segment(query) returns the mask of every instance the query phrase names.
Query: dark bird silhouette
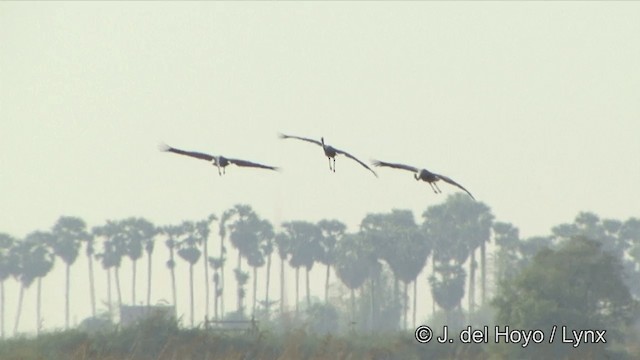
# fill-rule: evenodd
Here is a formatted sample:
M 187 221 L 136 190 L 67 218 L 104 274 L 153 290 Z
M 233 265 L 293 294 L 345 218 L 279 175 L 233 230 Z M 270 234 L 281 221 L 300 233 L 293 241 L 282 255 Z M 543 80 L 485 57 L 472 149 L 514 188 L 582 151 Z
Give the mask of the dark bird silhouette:
M 184 155 L 203 160 L 208 161 L 218 168 L 219 176 L 226 173 L 225 167 L 231 164 L 242 167 L 250 167 L 266 169 L 278 171 L 280 168 L 260 164 L 248 161 L 237 159 L 229 158 L 222 156 L 215 156 L 199 152 L 187 151 L 174 148 L 165 144 L 160 144 L 158 148 L 162 151 L 172 152 L 177 154 Z
M 475 199 L 471 193 L 461 185 L 450 178 L 449 177 L 431 172 L 425 169 L 420 169 L 410 166 L 401 164 L 384 162 L 380 161 L 374 161 L 372 165 L 377 166 L 390 167 L 392 168 L 406 170 L 414 172 L 414 178 L 417 180 L 421 180 L 429 183 L 429 184 L 435 193 L 441 193 L 441 191 L 437 185 L 437 181 L 441 180 L 457 187 L 461 189 L 467 193 L 471 198 L 475 200 Z
M 357 162 L 364 167 L 373 173 L 377 177 L 377 173 L 364 163 L 355 157 L 348 153 L 342 150 L 337 149 L 329 145 L 326 145 L 322 136 L 320 141 L 307 138 L 282 134 L 279 134 L 279 137 L 283 139 L 290 139 L 288 138 L 296 139 L 312 143 L 318 145 L 322 147 L 325 155 L 329 160 L 329 167 L 331 171 L 335 172 L 335 157 L 340 154 L 341 154 Z M 333 159 L 333 165 L 331 164 Z

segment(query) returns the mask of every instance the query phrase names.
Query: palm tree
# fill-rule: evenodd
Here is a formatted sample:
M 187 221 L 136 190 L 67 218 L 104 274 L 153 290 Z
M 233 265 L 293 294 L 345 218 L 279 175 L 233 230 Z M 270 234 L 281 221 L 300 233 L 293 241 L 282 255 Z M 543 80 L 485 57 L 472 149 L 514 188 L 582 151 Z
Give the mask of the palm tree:
M 309 273 L 315 261 L 315 259 L 321 251 L 320 242 L 322 235 L 320 230 L 315 224 L 304 221 L 293 221 L 282 224 L 285 236 L 288 237 L 289 250 L 291 255 L 289 262 L 290 266 L 294 268 L 296 272 L 296 316 L 299 311 L 299 269 L 304 266 L 306 270 L 306 293 L 307 307 L 310 307 L 310 294 Z
M 270 280 L 270 276 L 272 255 L 274 248 L 274 243 L 275 235 L 272 224 L 267 220 L 262 220 L 260 235 L 262 240 L 262 246 L 261 250 L 263 255 L 267 257 L 266 270 L 265 302 L 264 300 L 264 304 L 266 309 L 267 319 L 270 315 L 270 302 L 269 298 Z
M 231 232 L 230 237 L 231 243 L 238 251 L 238 259 L 237 264 L 236 279 L 238 283 L 238 313 L 244 308 L 243 302 L 245 293 L 243 288 L 244 284 L 244 277 L 238 274 L 243 274 L 242 269 L 242 257 L 244 256 L 248 260 L 252 260 L 250 266 L 254 267 L 254 275 L 256 274 L 257 267 L 264 265 L 264 258 L 261 253 L 260 248 L 261 239 L 259 234 L 261 223 L 259 218 L 250 206 L 237 204 L 231 210 L 233 222 L 229 223 L 228 227 Z M 254 276 L 254 287 L 256 284 L 256 280 Z M 254 301 L 255 299 L 255 290 L 254 292 Z
M 65 264 L 65 277 L 66 281 L 65 290 L 65 329 L 69 328 L 70 283 L 70 268 L 78 257 L 82 241 L 87 241 L 90 237 L 87 231 L 86 223 L 81 218 L 66 216 L 61 216 L 53 227 L 52 232 L 51 243 L 49 244 L 55 255 L 61 258 Z
M 0 233 L 0 337 L 4 339 L 5 335 L 5 298 L 4 281 L 10 276 L 16 274 L 17 270 L 16 258 L 11 253 L 12 248 L 15 246 L 15 239 L 9 235 L 4 233 Z
M 449 196 L 444 204 L 429 207 L 423 214 L 423 231 L 433 243 L 433 253 L 432 258 L 434 272 L 429 279 L 434 300 L 445 311 L 448 319 L 451 310 L 458 306 L 464 294 L 464 282 L 466 276 L 462 266 L 468 259 L 470 254 L 468 240 L 465 233 L 460 230 L 460 226 L 466 219 L 460 217 L 460 211 L 454 211 L 451 200 L 453 196 Z
M 175 268 L 176 264 L 175 259 L 175 251 L 179 243 L 180 236 L 184 233 L 185 229 L 179 225 L 174 226 L 164 226 L 161 231 L 167 236 L 165 243 L 169 250 L 170 257 L 166 264 L 170 271 L 171 282 L 172 290 L 172 297 L 174 309 L 174 314 L 177 319 L 177 293 L 176 289 Z
M 132 295 L 131 305 L 136 305 L 136 288 L 137 260 L 142 257 L 143 249 L 142 238 L 137 228 L 137 220 L 134 218 L 127 218 L 120 223 L 122 227 L 122 233 L 125 249 L 125 254 L 131 260 L 132 268 L 132 280 L 131 297 Z
M 151 305 L 150 304 L 152 270 L 152 254 L 154 249 L 155 241 L 154 237 L 156 236 L 159 230 L 149 221 L 143 218 L 132 218 L 134 217 L 123 220 L 122 224 L 123 235 L 125 240 L 126 254 L 132 261 L 132 305 L 136 305 L 136 288 L 137 260 L 141 258 L 144 251 L 147 255 L 148 266 L 147 271 L 147 306 Z
M 220 276 L 219 272 L 222 267 L 224 262 L 224 258 L 220 257 L 216 258 L 212 257 L 209 257 L 208 260 L 210 266 L 214 269 L 214 273 L 213 280 L 215 289 L 214 304 L 214 319 L 218 320 L 219 316 L 218 309 L 219 299 L 222 294 L 220 287 Z
M 220 281 L 218 290 L 220 294 L 220 313 L 221 317 L 224 317 L 224 287 L 225 277 L 224 272 L 226 260 L 226 249 L 224 241 L 227 233 L 227 225 L 229 221 L 235 213 L 235 209 L 233 208 L 224 212 L 221 217 L 219 223 L 219 235 L 221 240 L 220 243 L 219 259 L 221 259 L 220 276 Z
M 94 234 L 87 231 L 87 237 L 83 240 L 86 242 L 85 253 L 87 257 L 88 263 L 90 289 L 90 297 L 92 313 L 92 317 L 96 318 L 96 305 L 95 286 L 93 264 L 93 259 L 95 255 L 95 249 Z
M 621 221 L 609 219 L 600 219 L 596 214 L 589 212 L 580 212 L 571 224 L 562 224 L 552 228 L 552 233 L 557 240 L 567 240 L 573 237 L 582 236 L 595 240 L 603 245 L 603 250 L 607 251 L 617 258 L 624 261 L 624 255 L 631 245 L 624 236 L 620 236 L 623 225 Z
M 102 252 L 96 253 L 96 257 L 101 263 L 107 274 L 107 288 L 108 310 L 111 319 L 113 315 L 111 289 L 111 270 L 114 270 L 119 310 L 122 305 L 122 300 L 119 276 L 119 268 L 123 257 L 126 251 L 126 240 L 124 236 L 122 222 L 107 221 L 105 225 L 92 228 L 92 233 L 96 236 L 103 237 L 102 248 Z
M 516 273 L 519 253 L 518 249 L 520 244 L 519 231 L 516 227 L 509 223 L 503 222 L 495 222 L 493 225 L 494 241 L 498 249 L 495 256 L 496 266 L 496 279 L 498 282 L 502 282 L 513 277 Z
M 327 219 L 319 221 L 317 225 L 322 233 L 322 237 L 320 243 L 322 250 L 321 255 L 317 260 L 326 265 L 325 292 L 325 303 L 328 303 L 328 297 L 330 274 L 330 270 L 335 260 L 335 250 L 337 242 L 339 241 L 346 231 L 346 225 L 338 220 L 325 220 Z
M 181 258 L 189 263 L 190 295 L 190 321 L 192 328 L 194 325 L 194 309 L 193 276 L 193 268 L 201 256 L 201 252 L 199 248 L 203 240 L 195 229 L 195 224 L 191 222 L 184 222 L 182 226 L 187 235 L 179 244 L 178 254 Z
M 285 298 L 286 300 L 285 291 L 285 262 L 286 262 L 291 250 L 290 238 L 284 233 L 280 232 L 275 236 L 275 240 L 278 251 L 278 254 L 280 258 L 280 314 L 284 314 L 285 306 Z
M 37 323 L 36 330 L 39 335 L 42 323 L 41 318 L 41 281 L 43 277 L 47 275 L 53 266 L 55 258 L 54 254 L 47 244 L 51 243 L 52 239 L 52 235 L 47 232 L 37 231 L 29 234 L 14 248 L 20 270 L 18 274 L 21 285 L 18 308 L 14 330 L 14 335 L 17 334 L 24 294 L 24 290 L 32 284 L 34 280 L 37 280 L 37 290 L 36 319 Z
M 446 202 L 440 205 L 431 207 L 423 214 L 425 218 L 426 232 L 434 242 L 434 260 L 441 263 L 448 262 L 451 267 L 441 267 L 449 284 L 458 284 L 450 281 L 449 275 L 453 276 L 459 272 L 455 269 L 455 265 L 462 265 L 470 256 L 469 289 L 469 311 L 473 313 L 475 302 L 475 270 L 476 266 L 475 255 L 475 249 L 481 248 L 482 292 L 484 297 L 486 286 L 486 265 L 485 252 L 482 247 L 490 238 L 493 217 L 488 206 L 480 202 L 473 201 L 459 193 L 447 197 Z
M 206 259 L 209 259 L 208 252 L 208 240 L 210 232 L 209 225 L 218 218 L 213 214 L 212 214 L 205 220 L 201 221 L 196 224 L 196 229 L 199 233 L 199 235 L 203 240 L 203 252 L 205 260 L 204 263 L 205 291 L 205 316 L 207 320 L 209 317 L 210 300 L 209 277 L 209 267 Z
M 351 307 L 352 323 L 355 319 L 355 290 L 362 286 L 370 274 L 370 260 L 372 255 L 370 247 L 366 244 L 362 235 L 359 233 L 355 234 L 344 234 L 341 240 L 337 243 L 336 252 L 335 268 L 337 277 L 350 289 L 351 295 Z
M 409 210 L 400 210 L 394 209 L 391 213 L 375 214 L 368 214 L 361 223 L 361 230 L 366 238 L 372 243 L 375 253 L 388 264 L 396 280 L 394 287 L 394 299 L 397 299 L 397 280 L 404 282 L 404 328 L 407 328 L 408 297 L 408 285 L 416 280 L 423 268 L 431 250 L 431 245 L 424 233 L 420 231 L 414 219 L 413 213 Z M 416 309 L 415 286 L 414 287 L 414 323 L 415 321 Z

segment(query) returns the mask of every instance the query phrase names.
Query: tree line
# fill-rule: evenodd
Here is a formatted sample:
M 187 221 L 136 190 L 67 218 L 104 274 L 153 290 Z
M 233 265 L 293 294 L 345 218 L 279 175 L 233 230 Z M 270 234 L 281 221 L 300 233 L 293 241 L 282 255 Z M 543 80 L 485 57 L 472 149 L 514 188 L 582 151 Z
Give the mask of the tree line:
M 276 313 L 285 314 L 284 276 L 288 268 L 295 272 L 295 300 L 293 312 L 297 319 L 303 305 L 308 317 L 319 317 L 326 323 L 328 318 L 336 318 L 335 304 L 330 304 L 329 291 L 332 271 L 349 292 L 345 312 L 361 329 L 408 329 L 409 309 L 413 309 L 412 324 L 416 325 L 417 279 L 422 272 L 430 272 L 428 279 L 432 298 L 450 323 L 451 315 L 462 310 L 462 299 L 467 295 L 466 311 L 471 314 L 491 300 L 488 288 L 489 277 L 497 284 L 508 283 L 535 261 L 535 255 L 542 250 L 552 248 L 578 236 L 584 236 L 599 242 L 604 250 L 620 262 L 625 274 L 625 285 L 636 299 L 640 293 L 640 219 L 632 218 L 625 221 L 598 218 L 594 213 L 580 212 L 573 222 L 552 227 L 550 235 L 521 239 L 517 227 L 510 223 L 496 221 L 488 205 L 454 193 L 441 204 L 428 207 L 417 222 L 412 211 L 394 209 L 389 212 L 368 214 L 362 219 L 358 231 L 347 233 L 347 226 L 338 219 L 325 219 L 316 223 L 302 220 L 282 222 L 277 231 L 269 220 L 262 218 L 248 205 L 236 205 L 217 216 L 213 214 L 202 220 L 170 225 L 156 225 L 145 219 L 134 217 L 112 221 L 90 228 L 81 218 L 62 215 L 50 229 L 34 231 L 21 240 L 0 232 L 0 331 L 5 337 L 5 281 L 13 277 L 20 285 L 13 332 L 18 332 L 25 290 L 36 284 L 36 315 L 39 332 L 41 321 L 41 283 L 51 271 L 56 260 L 62 261 L 65 268 L 65 328 L 69 328 L 69 293 L 72 267 L 82 250 L 87 258 L 89 283 L 88 296 L 91 306 L 91 317 L 97 317 L 94 277 L 97 265 L 107 274 L 107 313 L 111 316 L 119 306 L 127 302 L 122 295 L 120 269 L 124 259 L 132 264 L 130 304 L 136 304 L 138 291 L 146 290 L 146 304 L 151 305 L 152 276 L 169 276 L 172 292 L 172 306 L 178 303 L 175 269 L 179 260 L 189 265 L 189 324 L 194 327 L 194 272 L 199 265 L 204 271 L 205 317 L 214 319 L 241 318 L 258 314 L 267 319 Z M 323 304 L 313 304 L 310 289 L 310 272 L 315 265 L 325 268 Z M 167 274 L 152 274 L 156 242 L 162 242 L 168 249 Z M 146 289 L 136 289 L 137 263 L 146 257 Z M 273 261 L 280 278 L 280 288 L 274 291 L 271 287 Z M 236 303 L 230 307 L 222 294 L 235 290 Z M 234 284 L 225 284 L 225 273 L 233 265 Z M 264 287 L 264 298 L 257 299 L 258 284 Z M 304 294 L 301 300 L 300 271 L 304 276 Z M 265 267 L 265 279 L 258 279 L 258 269 Z M 216 249 L 209 248 L 215 238 L 218 242 Z M 490 255 L 486 248 L 494 241 Z M 247 289 L 251 279 L 251 297 Z M 411 297 L 414 305 L 407 304 Z M 413 296 L 408 295 L 412 286 Z

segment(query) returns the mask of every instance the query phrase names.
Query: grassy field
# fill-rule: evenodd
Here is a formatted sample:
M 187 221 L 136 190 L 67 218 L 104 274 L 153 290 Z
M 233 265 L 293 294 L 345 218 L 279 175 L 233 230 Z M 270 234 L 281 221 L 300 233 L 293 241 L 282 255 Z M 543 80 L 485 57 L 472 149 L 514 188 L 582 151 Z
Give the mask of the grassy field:
M 401 360 L 424 359 L 514 359 L 513 348 L 488 344 L 420 344 L 414 338 L 412 333 L 374 334 L 353 334 L 346 336 L 320 335 L 308 333 L 302 329 L 293 329 L 282 334 L 266 330 L 254 332 L 237 331 L 230 333 L 199 329 L 180 329 L 175 322 L 158 319 L 152 319 L 132 327 L 91 333 L 75 330 L 47 333 L 31 338 L 23 337 L 0 341 L 0 360 L 15 360 L 48 359 L 55 360 L 114 360 L 118 359 L 147 360 L 281 359 L 396 359 Z M 636 348 L 621 348 L 607 353 L 607 358 L 618 359 L 640 359 L 640 349 Z M 548 358 L 549 353 L 540 347 L 517 353 L 516 358 L 539 359 Z M 602 352 L 587 351 L 572 352 L 567 359 L 601 359 Z

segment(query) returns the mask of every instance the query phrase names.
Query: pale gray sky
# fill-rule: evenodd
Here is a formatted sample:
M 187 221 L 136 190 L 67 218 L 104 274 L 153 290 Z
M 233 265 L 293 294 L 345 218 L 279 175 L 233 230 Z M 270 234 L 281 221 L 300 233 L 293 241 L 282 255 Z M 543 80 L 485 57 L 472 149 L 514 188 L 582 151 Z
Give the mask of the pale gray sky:
M 366 161 L 373 159 L 405 163 L 448 175 L 468 188 L 478 200 L 490 206 L 497 219 L 514 223 L 525 236 L 546 234 L 553 225 L 572 220 L 579 211 L 593 211 L 600 216 L 621 219 L 640 215 L 640 21 L 640 2 L 331 2 L 68 2 L 1 2 L 0 10 L 0 231 L 21 237 L 34 230 L 49 228 L 61 214 L 80 216 L 93 226 L 108 220 L 141 215 L 159 225 L 204 218 L 212 212 L 218 215 L 236 203 L 248 203 L 262 216 L 276 223 L 286 220 L 336 218 L 347 222 L 352 231 L 367 213 L 411 208 L 419 220 L 426 207 L 440 203 L 456 189 L 443 183 L 441 196 L 433 193 L 427 184 L 414 181 L 409 173 L 379 168 L 379 180 L 350 159 L 338 157 L 336 174 L 331 172 L 319 146 L 277 138 L 277 132 L 320 138 Z M 219 178 L 216 169 L 200 161 L 157 151 L 159 141 L 181 148 L 241 158 L 283 167 L 283 173 L 228 167 L 227 175 Z M 63 313 L 50 321 L 61 325 Z

